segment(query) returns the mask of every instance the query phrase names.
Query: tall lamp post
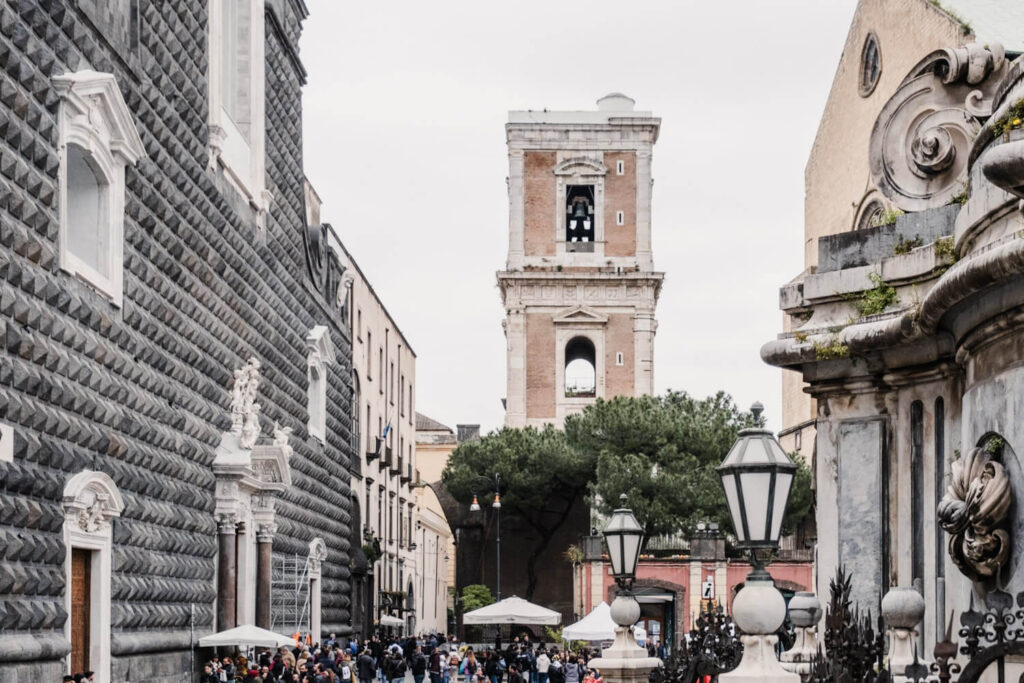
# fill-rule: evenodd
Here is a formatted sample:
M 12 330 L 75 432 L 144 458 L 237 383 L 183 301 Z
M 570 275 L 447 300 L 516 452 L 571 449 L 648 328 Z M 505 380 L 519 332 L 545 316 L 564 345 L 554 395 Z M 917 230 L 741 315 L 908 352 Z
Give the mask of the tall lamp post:
M 632 590 L 636 570 L 645 532 L 630 509 L 626 507 L 627 496 L 623 493 L 620 497 L 620 507 L 614 511 L 609 523 L 603 531 L 613 575 L 619 589 L 610 609 L 610 615 L 617 626 L 615 639 L 611 647 L 603 650 L 601 657 L 590 662 L 591 667 L 600 670 L 604 679 L 610 683 L 647 683 L 651 670 L 661 665 L 661 659 L 647 656 L 647 651 L 638 645 L 630 629 L 640 618 L 641 610 Z
M 494 473 L 494 497 L 491 507 L 497 511 L 496 528 L 496 597 L 497 601 L 501 601 L 501 513 L 500 490 L 500 473 Z M 473 500 L 470 506 L 470 512 L 479 512 L 481 509 L 476 493 L 474 491 Z M 481 479 L 490 482 L 489 478 L 481 476 Z
M 742 632 L 743 652 L 740 664 L 734 671 L 719 676 L 721 683 L 799 683 L 801 677 L 782 668 L 775 656 L 776 632 L 785 620 L 786 612 L 785 600 L 765 568 L 777 550 L 783 519 L 797 468 L 770 431 L 761 427 L 740 430 L 738 439 L 718 469 L 734 526 L 737 547 L 748 552 L 753 568 L 733 602 L 732 609 L 733 621 Z M 750 408 L 759 424 L 763 405 L 756 403 Z

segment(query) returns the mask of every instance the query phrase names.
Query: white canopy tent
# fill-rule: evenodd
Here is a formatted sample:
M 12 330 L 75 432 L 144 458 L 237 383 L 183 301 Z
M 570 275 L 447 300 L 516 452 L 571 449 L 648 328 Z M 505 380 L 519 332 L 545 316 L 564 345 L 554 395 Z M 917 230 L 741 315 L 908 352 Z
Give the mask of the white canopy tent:
M 557 625 L 561 620 L 561 615 L 557 612 L 529 602 L 521 598 L 513 596 L 496 603 L 465 613 L 463 619 L 463 623 L 469 625 L 496 624 L 520 624 Z
M 405 625 L 405 622 L 400 618 L 385 614 L 381 616 L 379 620 L 379 624 L 383 626 L 397 627 L 401 627 Z
M 610 607 L 607 602 L 602 601 L 587 615 L 575 623 L 564 627 L 562 633 L 563 639 L 569 641 L 599 641 L 614 640 L 616 625 L 610 615 Z
M 204 637 L 199 640 L 200 647 L 215 647 L 224 646 L 247 647 L 265 647 L 274 648 L 284 645 L 295 645 L 295 638 L 280 634 L 252 625 L 244 625 Z

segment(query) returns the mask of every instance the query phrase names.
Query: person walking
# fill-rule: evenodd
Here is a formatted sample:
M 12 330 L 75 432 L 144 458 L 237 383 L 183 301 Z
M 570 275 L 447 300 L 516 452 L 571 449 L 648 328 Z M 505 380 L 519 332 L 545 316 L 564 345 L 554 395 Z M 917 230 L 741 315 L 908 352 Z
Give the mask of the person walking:
M 422 646 L 416 645 L 410 658 L 410 666 L 415 683 L 423 683 L 425 677 L 428 664 L 427 660 L 422 651 Z
M 386 657 L 384 663 L 384 673 L 386 680 L 392 683 L 405 683 L 405 677 L 407 669 L 405 658 L 400 647 L 395 646 Z
M 370 648 L 366 647 L 359 656 L 356 662 L 357 675 L 360 683 L 373 683 L 376 673 L 376 667 Z

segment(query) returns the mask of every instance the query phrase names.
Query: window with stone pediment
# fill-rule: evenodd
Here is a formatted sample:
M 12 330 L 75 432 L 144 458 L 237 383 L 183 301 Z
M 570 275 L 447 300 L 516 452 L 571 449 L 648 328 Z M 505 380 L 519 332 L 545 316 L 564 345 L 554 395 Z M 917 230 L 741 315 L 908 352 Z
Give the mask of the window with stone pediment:
M 256 208 L 261 219 L 269 204 L 269 194 L 265 186 L 265 102 L 265 25 L 263 0 L 209 0 L 208 8 L 209 52 L 209 125 L 211 166 L 222 169 L 228 179 Z
M 326 442 L 327 388 L 328 370 L 327 366 L 335 361 L 335 352 L 327 326 L 315 326 L 306 338 L 308 354 L 308 430 L 310 435 L 322 442 Z
M 82 280 L 120 306 L 123 295 L 123 234 L 125 194 L 125 168 L 146 154 L 130 112 L 112 74 L 86 70 L 55 76 L 53 82 L 60 97 L 58 115 L 60 143 L 59 188 L 59 248 L 61 268 Z

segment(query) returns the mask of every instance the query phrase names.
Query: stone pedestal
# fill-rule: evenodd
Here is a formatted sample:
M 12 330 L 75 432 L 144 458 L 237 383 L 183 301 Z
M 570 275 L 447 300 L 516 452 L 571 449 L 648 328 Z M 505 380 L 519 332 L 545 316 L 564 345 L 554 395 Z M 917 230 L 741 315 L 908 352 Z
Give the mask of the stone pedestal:
M 925 610 L 925 600 L 915 588 L 891 588 L 883 598 L 881 605 L 882 614 L 887 627 L 888 647 L 888 661 L 889 669 L 895 681 L 906 681 L 906 668 L 914 662 L 918 634 L 915 627 L 922 621 Z M 917 662 L 927 665 L 922 652 L 917 652 Z
M 789 606 L 790 619 L 795 628 L 795 641 L 793 647 L 780 655 L 780 663 L 785 670 L 803 676 L 810 673 L 812 659 L 817 652 L 816 639 L 816 625 L 820 619 L 822 614 L 820 603 L 814 594 L 810 592 L 797 592 L 790 601 Z
M 762 576 L 756 576 L 757 572 L 750 575 L 733 602 L 733 621 L 744 634 L 741 638 L 744 648 L 741 663 L 734 671 L 719 675 L 719 683 L 800 683 L 800 676 L 784 669 L 776 658 L 774 649 L 779 639 L 774 634 L 784 621 L 786 613 L 785 599 L 775 587 L 771 577 L 761 570 Z
M 663 664 L 659 658 L 649 657 L 646 650 L 638 645 L 629 628 L 640 618 L 640 606 L 631 595 L 620 595 L 612 603 L 610 612 L 613 620 L 617 625 L 615 639 L 612 646 L 602 651 L 602 657 L 589 661 L 589 666 L 600 671 L 604 680 L 608 683 L 647 683 L 651 671 Z

